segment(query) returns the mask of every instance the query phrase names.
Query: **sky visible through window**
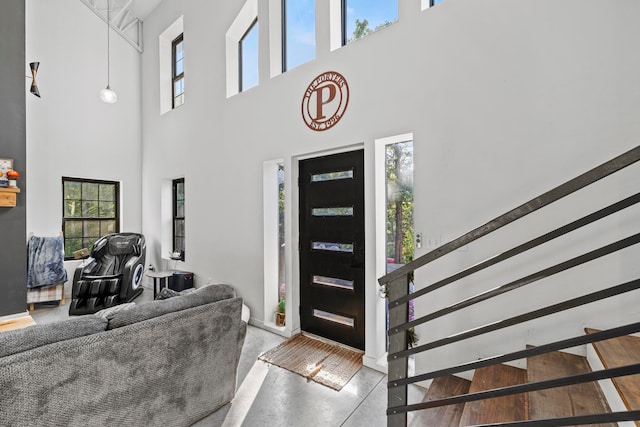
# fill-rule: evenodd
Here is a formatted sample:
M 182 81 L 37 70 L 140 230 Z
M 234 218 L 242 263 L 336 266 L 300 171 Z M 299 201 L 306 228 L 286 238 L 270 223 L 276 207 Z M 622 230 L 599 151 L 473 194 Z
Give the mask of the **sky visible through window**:
M 286 66 L 283 71 L 289 70 L 301 64 L 314 59 L 316 55 L 315 12 L 315 0 L 287 0 L 285 4 L 286 14 Z
M 241 41 L 242 49 L 242 73 L 241 77 L 242 81 L 242 91 L 246 90 L 258 84 L 258 23 L 257 21 Z
M 346 36 L 347 42 L 352 41 L 368 34 L 390 23 L 397 21 L 398 17 L 398 0 L 346 0 Z M 363 23 L 366 19 L 367 25 L 362 27 L 358 32 L 356 21 Z
M 286 4 L 287 24 L 286 59 L 286 69 L 291 69 L 315 58 L 316 54 L 315 37 L 315 0 L 287 0 Z M 398 20 L 398 0 L 346 0 L 346 41 L 352 41 Z M 245 90 L 258 84 L 258 34 L 257 23 L 243 41 L 243 56 L 242 89 Z M 353 33 L 356 29 L 356 20 L 363 24 L 366 19 L 367 25 L 362 27 L 357 35 Z M 436 0 L 437 4 L 442 0 Z

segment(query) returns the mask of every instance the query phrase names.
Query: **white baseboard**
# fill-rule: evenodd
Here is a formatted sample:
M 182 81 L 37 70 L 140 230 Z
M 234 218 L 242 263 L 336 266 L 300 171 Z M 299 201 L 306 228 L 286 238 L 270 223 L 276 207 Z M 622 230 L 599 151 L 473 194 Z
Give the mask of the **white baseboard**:
M 254 326 L 259 328 L 276 334 L 286 338 L 290 338 L 301 331 L 291 331 L 286 329 L 286 327 L 280 327 L 275 325 L 275 323 L 269 322 L 264 322 L 252 317 L 249 320 L 249 325 Z
M 30 311 L 26 310 L 24 312 L 8 315 L 0 317 L 0 322 L 12 320 L 24 317 L 29 316 L 29 312 Z

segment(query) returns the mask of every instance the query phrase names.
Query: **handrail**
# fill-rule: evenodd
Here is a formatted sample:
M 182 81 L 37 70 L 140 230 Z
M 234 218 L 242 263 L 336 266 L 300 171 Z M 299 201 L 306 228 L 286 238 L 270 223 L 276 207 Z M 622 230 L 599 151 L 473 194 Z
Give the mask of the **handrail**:
M 541 390 L 589 382 L 618 377 L 640 374 L 640 363 L 620 367 L 612 368 L 564 377 L 503 387 L 494 389 L 486 390 L 419 403 L 405 406 L 388 408 L 387 415 L 396 414 L 415 410 L 426 409 L 454 404 L 463 403 Z
M 610 254 L 636 244 L 640 243 L 640 232 L 634 235 L 573 258 L 506 284 L 492 289 L 443 308 L 430 314 L 417 319 L 389 330 L 389 335 L 396 333 L 441 317 L 454 312 L 486 300 L 493 298 L 522 287 L 588 262 Z
M 504 261 L 528 250 L 541 245 L 606 217 L 612 214 L 623 210 L 640 202 L 640 193 L 635 194 L 563 226 L 504 252 L 472 266 L 462 271 L 423 288 L 413 293 L 393 301 L 389 301 L 389 306 L 394 307 L 426 294 L 434 291 L 500 262 Z
M 407 378 L 396 380 L 388 384 L 388 388 L 394 388 L 429 380 L 437 377 L 459 373 L 490 366 L 549 353 L 582 345 L 606 340 L 640 332 L 640 322 L 632 324 L 593 333 L 589 334 L 585 334 L 555 342 L 526 349 L 502 355 L 490 357 L 475 361 L 469 362 L 453 367 L 437 370 Z
M 615 412 L 607 414 L 582 415 L 578 416 L 564 417 L 551 419 L 531 420 L 527 420 L 512 422 L 485 424 L 473 426 L 476 427 L 526 427 L 530 426 L 537 427 L 555 427 L 572 426 L 592 424 L 599 424 L 611 422 L 632 421 L 640 419 L 640 410 L 623 412 Z
M 388 274 L 381 277 L 378 281 L 382 285 L 408 274 L 429 263 L 484 236 L 489 234 L 506 225 L 593 183 L 610 175 L 640 160 L 640 145 L 613 159 L 594 168 L 517 207 L 508 212 L 441 246 Z
M 393 360 L 440 347 L 508 327 L 512 326 L 543 317 L 603 299 L 623 294 L 635 290 L 640 289 L 640 279 L 636 279 L 613 287 L 598 291 L 526 313 L 471 329 L 463 332 L 406 350 L 397 352 L 390 352 L 388 356 L 388 360 Z
M 472 327 L 408 349 L 408 330 L 499 296 L 640 243 L 640 233 L 633 234 L 524 276 L 473 295 L 427 313 L 412 321 L 408 319 L 409 302 L 497 264 L 639 203 L 640 193 L 634 194 L 534 238 L 425 286 L 409 295 L 409 278 L 415 270 L 554 202 L 640 161 L 640 145 L 525 203 L 424 255 L 412 262 L 380 278 L 379 283 L 385 287 L 388 300 L 389 343 L 388 358 L 388 427 L 406 426 L 408 412 L 453 404 L 463 403 L 629 375 L 640 374 L 640 363 L 609 369 L 499 388 L 468 393 L 409 405 L 407 385 L 526 358 L 640 332 L 640 322 L 543 344 L 510 353 L 496 355 L 411 376 L 408 375 L 408 357 L 417 354 L 545 317 L 640 289 L 640 278 L 608 287 L 589 293 L 578 293 L 575 297 L 536 309 L 522 308 L 511 317 Z M 484 426 L 558 426 L 640 420 L 640 411 L 633 411 L 563 417 L 551 419 L 489 424 Z

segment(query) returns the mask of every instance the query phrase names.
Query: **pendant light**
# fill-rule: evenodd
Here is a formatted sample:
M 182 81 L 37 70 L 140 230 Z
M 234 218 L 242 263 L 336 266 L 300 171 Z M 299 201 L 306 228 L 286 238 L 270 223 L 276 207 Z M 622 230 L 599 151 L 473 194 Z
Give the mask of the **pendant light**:
M 109 39 L 110 35 L 110 0 L 107 0 L 107 74 L 108 80 L 106 88 L 100 91 L 100 96 L 103 102 L 110 104 L 114 104 L 117 100 L 117 96 L 115 92 L 110 88 L 110 43 Z

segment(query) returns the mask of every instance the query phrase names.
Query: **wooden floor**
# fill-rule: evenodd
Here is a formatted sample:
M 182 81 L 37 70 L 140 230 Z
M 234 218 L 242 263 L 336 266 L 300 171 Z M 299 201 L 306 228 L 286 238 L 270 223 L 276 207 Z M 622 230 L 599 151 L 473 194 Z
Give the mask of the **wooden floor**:
M 593 382 L 579 384 L 543 390 L 529 393 L 529 420 L 592 414 L 610 412 L 609 407 L 599 386 Z M 585 357 L 562 352 L 553 352 L 529 358 L 527 362 L 527 374 L 529 383 L 590 372 L 591 370 Z M 597 424 L 598 427 L 616 427 L 615 423 Z
M 640 361 L 640 337 L 632 336 L 624 336 L 594 343 L 594 347 L 604 367 L 609 368 L 619 367 L 639 363 Z M 613 382 L 628 410 L 636 410 L 640 409 L 640 375 L 634 375 L 611 379 Z M 588 334 L 598 332 L 598 330 L 587 328 L 585 330 Z M 640 422 L 636 422 L 636 425 L 640 426 Z
M 460 426 L 466 426 L 479 424 L 527 420 L 527 397 L 525 393 L 517 395 L 507 396 L 479 401 L 466 403 L 462 415 Z M 497 365 L 476 370 L 469 391 L 471 393 L 489 389 L 526 383 L 526 371 L 518 368 L 505 365 Z
M 18 318 L 4 321 L 0 321 L 0 332 L 2 332 L 19 329 L 28 327 L 29 326 L 35 325 L 35 321 L 28 315 L 23 317 Z

